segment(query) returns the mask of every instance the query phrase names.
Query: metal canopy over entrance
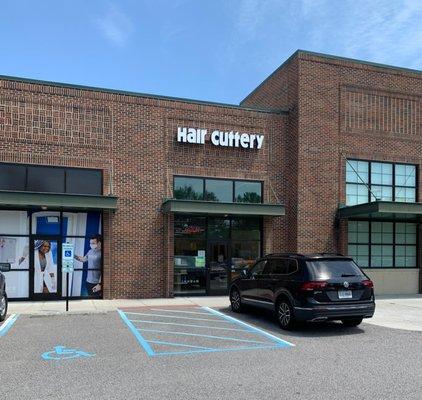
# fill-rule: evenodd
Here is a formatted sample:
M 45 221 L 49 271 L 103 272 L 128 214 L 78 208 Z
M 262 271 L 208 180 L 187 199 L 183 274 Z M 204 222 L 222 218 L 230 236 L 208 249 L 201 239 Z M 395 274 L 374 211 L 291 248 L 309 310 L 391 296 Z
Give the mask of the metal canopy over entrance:
M 113 196 L 89 195 L 62 194 L 54 193 L 46 193 L 11 191 L 0 191 L 0 208 L 38 208 L 84 210 L 117 210 L 117 197 Z
M 411 203 L 382 201 L 375 201 L 373 202 L 350 206 L 344 206 L 339 208 L 337 214 L 338 218 L 343 219 L 371 219 L 384 220 L 411 221 L 418 222 L 422 221 L 422 203 Z
M 257 203 L 230 203 L 194 200 L 165 199 L 162 205 L 162 209 L 165 214 L 171 213 L 192 214 L 217 215 L 228 215 L 251 216 L 271 216 L 276 217 L 285 215 L 285 206 L 281 204 Z

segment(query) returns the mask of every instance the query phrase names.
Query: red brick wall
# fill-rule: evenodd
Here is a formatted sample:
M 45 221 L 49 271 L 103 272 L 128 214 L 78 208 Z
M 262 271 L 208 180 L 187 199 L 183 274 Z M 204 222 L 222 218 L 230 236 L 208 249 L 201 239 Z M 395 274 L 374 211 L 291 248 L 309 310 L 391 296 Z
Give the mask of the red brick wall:
M 250 107 L 256 106 L 287 107 L 292 108 L 289 117 L 288 142 L 293 148 L 289 161 L 294 165 L 290 199 L 296 200 L 296 207 L 290 205 L 287 209 L 289 225 L 289 235 L 288 242 L 296 244 L 291 250 L 302 252 L 338 251 L 347 254 L 347 222 L 343 221 L 337 227 L 335 217 L 340 202 L 345 204 L 345 159 L 353 157 L 366 159 L 416 163 L 421 170 L 422 162 L 422 109 L 421 105 L 422 87 L 422 74 L 393 68 L 383 68 L 350 60 L 326 57 L 299 51 L 241 103 Z M 421 173 L 419 173 L 419 200 L 421 196 Z
M 163 216 L 160 209 L 163 199 L 172 195 L 172 178 L 176 174 L 263 180 L 265 201 L 287 203 L 286 182 L 280 176 L 280 161 L 286 158 L 286 116 L 279 114 L 245 110 L 237 108 L 127 95 L 34 83 L 0 80 L 0 162 L 99 168 L 105 172 L 104 194 L 112 193 L 119 197 L 117 212 L 104 215 L 104 297 L 109 298 L 141 298 L 168 296 L 173 287 L 173 230 L 172 217 Z M 215 147 L 208 143 L 204 146 L 176 143 L 177 126 L 236 131 L 250 133 L 261 133 L 265 135 L 263 149 L 251 150 Z M 265 225 L 264 246 L 267 251 L 279 250 L 287 247 L 285 218 L 278 218 Z

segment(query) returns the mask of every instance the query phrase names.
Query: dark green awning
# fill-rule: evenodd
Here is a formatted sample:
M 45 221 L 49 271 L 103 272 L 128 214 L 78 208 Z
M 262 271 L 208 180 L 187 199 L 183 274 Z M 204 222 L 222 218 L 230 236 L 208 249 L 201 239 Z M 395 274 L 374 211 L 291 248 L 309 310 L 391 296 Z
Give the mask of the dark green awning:
M 376 202 L 367 203 L 351 206 L 344 206 L 339 208 L 337 214 L 340 219 L 376 219 L 412 221 L 417 221 L 422 220 L 422 203 L 409 203 L 401 202 L 379 201 L 374 201 Z
M 7 208 L 32 208 L 61 209 L 84 210 L 117 210 L 117 197 L 113 196 L 85 195 L 46 193 L 9 191 L 0 191 L 0 207 Z
M 237 203 L 229 203 L 205 201 L 191 200 L 165 199 L 162 205 L 162 209 L 164 214 L 173 213 L 193 214 L 214 215 L 232 215 L 255 216 L 281 216 L 285 215 L 285 207 L 281 204 L 273 204 Z

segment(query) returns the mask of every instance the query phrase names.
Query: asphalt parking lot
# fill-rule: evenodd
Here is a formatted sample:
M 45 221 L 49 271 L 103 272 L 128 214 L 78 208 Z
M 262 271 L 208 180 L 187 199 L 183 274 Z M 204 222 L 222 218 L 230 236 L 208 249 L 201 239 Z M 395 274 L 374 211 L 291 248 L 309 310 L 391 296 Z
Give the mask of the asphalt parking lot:
M 251 310 L 244 314 L 233 314 L 227 308 L 187 307 L 142 307 L 122 309 L 118 312 L 45 316 L 20 315 L 0 339 L 1 391 L 2 399 L 90 399 L 94 397 L 102 399 L 262 399 L 420 399 L 422 391 L 422 333 L 386 328 L 363 323 L 359 328 L 346 328 L 339 324 L 307 325 L 294 332 L 281 331 L 270 314 Z

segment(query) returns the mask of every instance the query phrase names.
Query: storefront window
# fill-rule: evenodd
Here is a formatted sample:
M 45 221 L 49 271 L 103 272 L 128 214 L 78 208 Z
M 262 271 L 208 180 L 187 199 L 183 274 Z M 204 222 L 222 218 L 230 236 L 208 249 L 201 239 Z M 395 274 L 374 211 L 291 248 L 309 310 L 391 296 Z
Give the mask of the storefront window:
M 407 267 L 416 268 L 416 254 L 417 224 L 413 223 L 399 223 L 375 221 L 348 221 L 348 254 L 354 258 L 358 265 L 362 267 L 383 268 L 399 267 L 400 268 Z
M 229 239 L 230 233 L 230 220 L 228 219 L 216 218 L 209 218 L 208 221 L 208 229 L 207 236 L 208 234 L 208 239 Z
M 222 293 L 227 290 L 230 279 L 234 279 L 244 267 L 251 264 L 260 256 L 261 240 L 261 218 L 235 218 L 183 216 L 176 214 L 174 222 L 174 294 L 181 294 L 206 294 Z
M 262 197 L 261 192 L 262 188 L 262 184 L 259 182 L 235 181 L 235 202 L 256 203 L 262 203 Z
M 192 217 L 176 216 L 174 223 L 174 290 L 175 294 L 192 293 L 201 294 L 205 293 L 206 287 L 205 265 L 206 249 L 206 221 L 205 217 Z
M 102 240 L 101 236 L 102 226 L 102 214 L 98 212 L 79 213 L 75 212 L 41 211 L 36 212 L 0 210 L 0 262 L 11 263 L 11 271 L 5 273 L 7 282 L 8 294 L 9 298 L 33 298 L 37 295 L 53 295 L 59 298 L 66 294 L 66 275 L 61 273 L 61 261 L 60 257 L 62 243 L 67 242 L 73 243 L 77 257 L 74 263 L 75 271 L 69 275 L 70 289 L 69 294 L 73 297 L 93 297 L 97 298 L 102 296 Z M 29 234 L 29 223 L 33 224 Z
M 233 202 L 233 185 L 232 181 L 221 180 L 205 179 L 205 200 L 209 201 L 228 202 Z
M 20 191 L 43 192 L 82 194 L 95 195 L 101 195 L 103 190 L 102 185 L 102 171 L 93 169 L 77 168 L 55 167 L 28 165 L 21 165 L 0 163 L 0 190 Z
M 196 178 L 177 176 L 174 179 L 174 199 L 201 200 L 222 202 L 262 203 L 262 183 L 254 181 L 240 181 L 219 179 L 203 178 Z
M 346 205 L 353 205 L 365 203 L 378 200 L 385 201 L 412 202 L 416 201 L 416 165 L 387 163 L 385 162 L 372 162 L 357 160 L 346 160 Z
M 174 180 L 174 198 L 178 199 L 193 200 L 203 200 L 203 190 L 204 192 L 203 184 L 203 180 L 197 178 L 175 177 Z
M 232 238 L 236 240 L 260 240 L 260 218 L 247 218 L 237 217 L 232 219 Z

